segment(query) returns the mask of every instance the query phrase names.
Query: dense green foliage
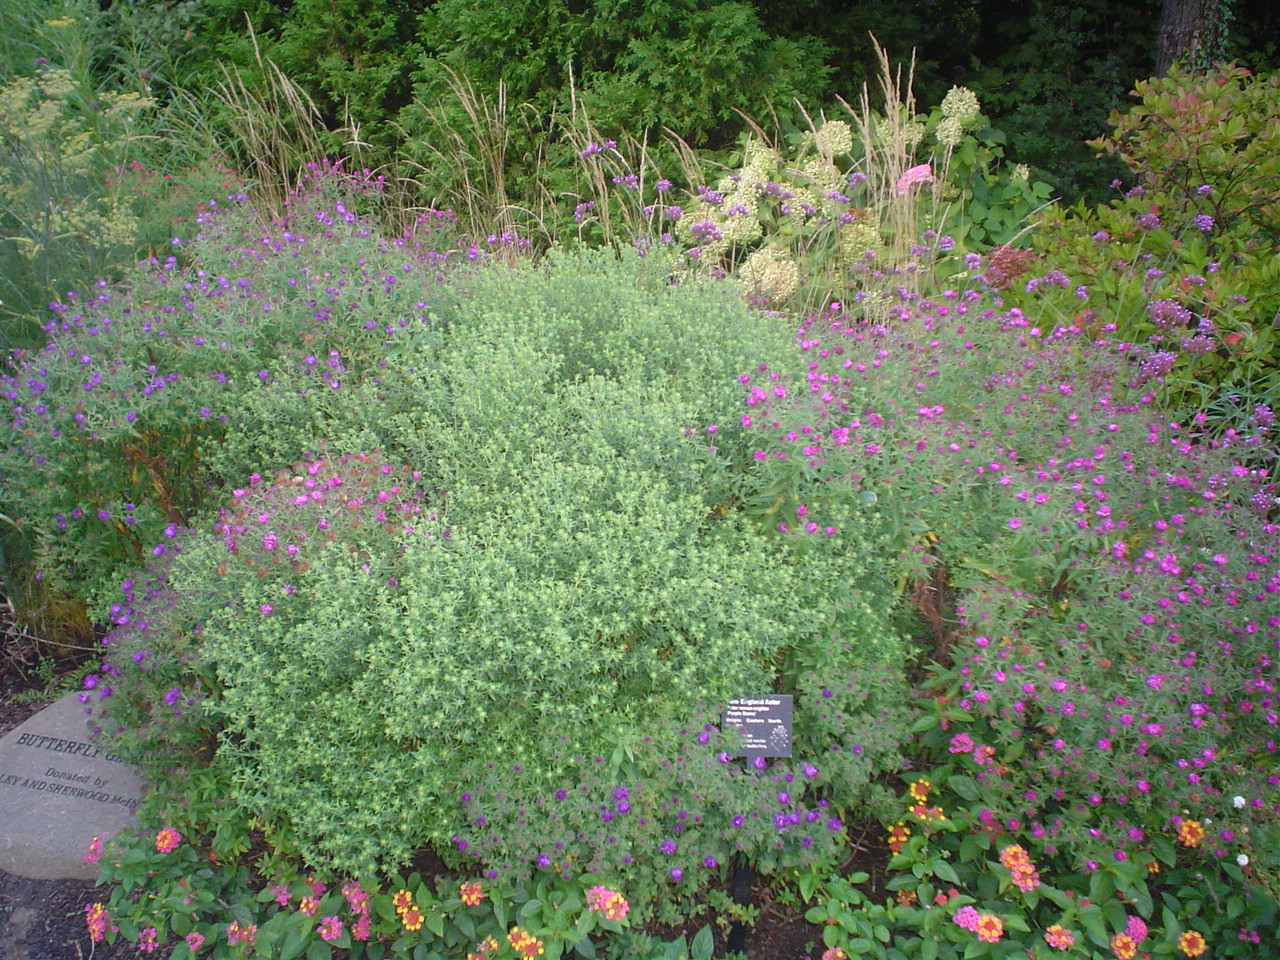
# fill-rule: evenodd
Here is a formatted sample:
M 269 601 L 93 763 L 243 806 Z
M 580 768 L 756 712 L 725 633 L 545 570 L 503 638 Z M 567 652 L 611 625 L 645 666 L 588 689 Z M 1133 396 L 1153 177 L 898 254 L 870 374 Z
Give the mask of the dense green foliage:
M 772 688 L 782 665 L 825 662 L 833 635 L 852 643 L 850 665 L 897 656 L 885 604 L 860 598 L 873 532 L 803 541 L 772 545 L 752 520 L 726 510 L 736 490 L 730 463 L 746 458 L 734 419 L 737 371 L 784 348 L 786 335 L 719 286 L 668 286 L 660 259 L 580 254 L 516 269 L 490 264 L 441 287 L 434 264 L 337 216 L 338 223 L 305 239 L 285 228 L 226 257 L 231 231 L 210 220 L 188 271 L 163 271 L 134 290 L 155 311 L 165 290 L 204 294 L 201 309 L 163 311 L 138 327 L 80 320 L 53 331 L 48 356 L 78 359 L 89 346 L 114 356 L 102 384 L 50 376 L 37 394 L 62 427 L 26 444 L 27 496 L 95 496 L 118 444 L 152 438 L 131 503 L 101 508 L 107 519 L 64 507 L 48 540 L 99 551 L 112 536 L 159 561 L 109 612 L 120 625 L 112 661 L 124 669 L 109 714 L 127 729 L 121 749 L 141 762 L 170 767 L 202 730 L 217 730 L 232 799 L 290 829 L 307 858 L 362 872 L 405 861 L 422 842 L 447 840 L 456 787 L 477 758 L 526 765 L 543 790 L 653 710 Z M 262 466 L 220 511 L 213 536 L 178 535 L 177 521 L 199 514 L 197 491 L 176 486 L 197 467 L 222 490 L 251 461 Z M 103 388 L 132 410 L 91 420 L 101 433 L 80 440 L 75 397 Z M 407 305 L 426 295 L 435 306 L 404 328 L 361 323 L 362 315 L 396 315 L 394 287 Z M 345 454 L 379 447 L 414 467 L 411 479 L 392 469 L 388 489 L 375 462 Z M 294 198 L 301 224 L 346 208 L 323 194 Z M 265 481 L 286 448 L 317 457 Z M 163 697 L 198 701 L 185 719 L 168 719 Z M 321 285 L 335 305 L 325 320 L 314 317 Z M 204 371 L 214 356 L 236 358 L 233 368 Z M 161 394 L 131 385 L 134 368 Z M 27 501 L 27 516 L 48 509 Z
M 1213 417 L 1211 430 L 1238 429 L 1254 402 L 1269 402 L 1280 386 L 1280 352 L 1275 319 L 1280 312 L 1280 261 L 1274 253 L 1280 234 L 1280 140 L 1274 118 L 1280 107 L 1280 88 L 1275 77 L 1251 77 L 1244 69 L 1227 67 L 1201 78 L 1178 73 L 1137 85 L 1143 102 L 1112 117 L 1113 132 L 1092 145 L 1123 159 L 1139 183 L 1106 205 L 1050 209 L 1041 217 L 1033 238 L 1047 270 L 1033 270 L 1013 283 L 1010 299 L 1032 314 L 1073 317 L 1133 344 L 1141 382 L 1156 382 L 1165 404 L 1189 417 Z
M 922 78 L 938 107 L 921 109 L 886 57 L 876 98 L 741 139 L 733 154 L 681 151 L 684 186 L 643 142 L 657 121 L 647 89 L 674 90 L 702 138 L 734 143 L 727 108 L 743 90 L 697 85 L 692 67 L 732 72 L 742 37 L 782 90 L 819 46 L 769 3 L 518 5 L 522 34 L 484 4 L 254 4 L 251 35 L 238 2 L 137 7 L 65 21 L 28 9 L 5 50 L 61 39 L 75 69 L 9 69 L 1 93 L 15 105 L 4 143 L 11 210 L 77 209 L 99 227 L 50 236 L 49 265 L 101 263 L 126 281 L 51 292 L 44 347 L 13 353 L 1 386 L 3 519 L 26 539 L 35 579 L 84 599 L 111 632 L 80 697 L 98 707 L 102 737 L 152 778 L 138 832 L 89 846 L 113 892 L 85 910 L 89 937 L 177 947 L 174 957 L 487 957 L 710 957 L 714 928 L 663 945 L 654 927 L 716 913 L 751 921 L 757 908 L 730 902 L 724 883 L 735 859 L 768 876 L 774 903 L 821 924 L 827 960 L 1048 957 L 1250 956 L 1277 937 L 1277 632 L 1280 628 L 1275 431 L 1275 82 L 1233 67 L 1137 84 L 1140 101 L 1099 141 L 1138 181 L 1116 201 L 1029 214 L 1048 194 L 970 88 Z M 201 6 L 217 12 L 202 35 L 238 60 L 205 106 L 159 78 L 144 112 L 174 142 L 245 162 L 257 184 L 163 175 L 115 156 L 135 141 L 116 107 L 145 35 L 181 37 Z M 304 93 L 263 51 L 288 63 L 336 120 L 344 91 L 382 150 L 411 132 L 458 211 L 406 209 L 394 179 L 298 159 L 354 133 L 318 130 Z M 742 693 L 794 696 L 791 756 L 743 763 L 720 709 Z M 963 47 L 991 41 L 996 5 L 932 5 Z M 1104 29 L 1092 4 L 1055 21 L 1056 4 L 1030 4 L 1037 42 Z M 846 869 L 883 825 L 888 852 L 876 883 Z M 64 191 L 26 192 L 25 163 L 63 176 Z M 0 253 L 17 256 L 35 234 L 12 213 Z M 578 102 L 618 134 L 565 114 L 569 62 Z M 395 871 L 430 855 L 446 862 L 429 880 Z M 563 188 L 574 207 L 537 224 Z M 1028 103 L 1060 96 L 1026 76 Z M 1076 77 L 1124 72 L 1105 56 Z M 1099 111 L 1110 96 L 1100 82 L 1081 111 Z M 439 104 L 410 105 L 410 84 Z M 161 66 L 181 75 L 182 47 Z

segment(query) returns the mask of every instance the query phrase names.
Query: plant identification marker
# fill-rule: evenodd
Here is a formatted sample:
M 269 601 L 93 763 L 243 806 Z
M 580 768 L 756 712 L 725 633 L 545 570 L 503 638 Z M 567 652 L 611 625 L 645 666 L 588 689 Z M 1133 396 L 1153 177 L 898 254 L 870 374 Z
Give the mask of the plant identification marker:
M 97 867 L 82 859 L 91 840 L 98 835 L 112 836 L 128 825 L 142 794 L 143 783 L 136 770 L 90 741 L 87 719 L 77 693 L 69 693 L 0 739 L 0 870 L 31 879 L 97 879 Z
M 738 755 L 744 757 L 790 757 L 792 753 L 792 695 L 771 695 L 733 700 L 728 703 L 722 718 L 722 731 L 736 731 L 744 738 Z

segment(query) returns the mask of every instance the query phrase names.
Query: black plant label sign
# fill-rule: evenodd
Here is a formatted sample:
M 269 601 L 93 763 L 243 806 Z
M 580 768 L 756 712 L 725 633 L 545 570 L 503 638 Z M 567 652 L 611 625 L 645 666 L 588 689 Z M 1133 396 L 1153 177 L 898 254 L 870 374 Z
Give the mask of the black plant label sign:
M 723 714 L 722 731 L 735 731 L 743 738 L 738 757 L 792 757 L 792 695 L 771 695 L 752 698 L 735 699 L 729 702 Z

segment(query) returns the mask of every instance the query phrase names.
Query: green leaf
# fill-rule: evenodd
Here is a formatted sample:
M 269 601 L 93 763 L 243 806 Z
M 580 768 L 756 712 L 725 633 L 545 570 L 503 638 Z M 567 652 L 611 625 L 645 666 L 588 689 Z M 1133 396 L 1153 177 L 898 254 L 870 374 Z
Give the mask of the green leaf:
M 1043 884 L 1038 889 L 1041 896 L 1047 899 L 1061 910 L 1066 910 L 1073 906 L 1073 900 L 1062 891 L 1054 887 Z
M 292 960 L 302 954 L 305 945 L 306 933 L 295 928 L 289 931 L 281 946 L 279 956 L 280 960 Z
M 986 833 L 968 834 L 963 838 L 960 845 L 960 858 L 962 862 L 968 862 L 981 858 L 991 845 L 991 838 Z
M 975 778 L 965 775 L 952 775 L 947 778 L 946 782 L 949 789 L 963 799 L 972 802 L 978 800 L 981 795 L 981 788 Z
M 1110 938 L 1099 914 L 1094 914 L 1087 917 L 1082 917 L 1081 921 L 1091 941 L 1105 949 L 1110 947 Z
M 690 960 L 708 960 L 714 955 L 714 938 L 711 925 L 709 924 L 701 928 L 694 937 L 690 946 Z
M 307 950 L 306 954 L 307 960 L 331 960 L 332 956 L 332 949 L 329 943 L 319 940 L 313 940 Z
M 934 728 L 938 723 L 938 719 L 936 715 L 926 714 L 917 719 L 910 727 L 910 732 L 916 734 L 922 733 Z
M 1089 896 L 1095 903 L 1102 904 L 1108 901 L 1116 891 L 1111 875 L 1101 870 L 1096 870 L 1092 875 L 1090 881 L 1090 891 Z
M 819 877 L 816 873 L 810 872 L 801 875 L 797 881 L 797 886 L 800 894 L 801 900 L 806 902 L 812 899 L 814 892 L 821 881 Z
M 935 876 L 950 883 L 958 885 L 961 881 L 957 873 L 949 863 L 943 860 L 935 860 L 933 863 L 933 872 Z

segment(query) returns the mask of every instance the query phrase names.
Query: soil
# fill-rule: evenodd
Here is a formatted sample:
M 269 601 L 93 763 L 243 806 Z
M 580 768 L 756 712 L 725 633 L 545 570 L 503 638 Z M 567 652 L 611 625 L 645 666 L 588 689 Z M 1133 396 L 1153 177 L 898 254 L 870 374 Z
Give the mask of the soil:
M 169 953 L 162 949 L 147 955 L 126 941 L 91 943 L 84 918 L 84 905 L 103 900 L 109 893 L 92 882 L 77 880 L 31 880 L 0 871 L 0 960 L 135 960 L 144 956 L 161 960 Z M 56 676 L 51 683 L 34 669 L 39 660 L 25 638 L 15 638 L 8 623 L 0 623 L 0 737 L 58 698 L 67 689 Z M 745 932 L 745 952 L 748 960 L 798 960 L 821 955 L 821 929 L 774 903 L 770 889 L 758 883 L 752 893 L 753 902 L 761 908 L 760 920 Z M 656 931 L 669 940 L 682 933 L 692 939 L 704 920 L 683 929 Z M 64 660 L 60 665 L 63 681 L 79 672 L 76 663 Z M 724 936 L 717 930 L 717 954 L 723 954 Z M 850 869 L 869 869 L 865 864 Z M 0 622 L 5 618 L 0 607 Z

